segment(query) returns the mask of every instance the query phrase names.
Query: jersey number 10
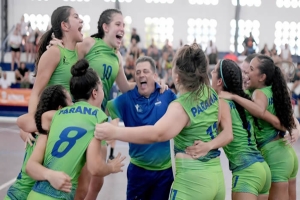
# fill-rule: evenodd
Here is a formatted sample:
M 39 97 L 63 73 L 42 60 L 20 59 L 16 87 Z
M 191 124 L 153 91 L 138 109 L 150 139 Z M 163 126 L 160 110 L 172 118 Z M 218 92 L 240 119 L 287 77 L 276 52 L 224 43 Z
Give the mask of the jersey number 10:
M 55 143 L 51 153 L 52 156 L 55 157 L 60 158 L 66 155 L 72 148 L 76 143 L 77 140 L 84 136 L 87 132 L 88 131 L 84 129 L 79 127 L 66 127 L 61 133 L 59 137 L 60 139 Z M 68 144 L 64 150 L 60 152 L 59 150 L 60 146 L 65 142 L 69 143 Z M 76 131 L 77 132 L 75 136 L 71 137 L 69 137 L 69 134 L 74 131 Z

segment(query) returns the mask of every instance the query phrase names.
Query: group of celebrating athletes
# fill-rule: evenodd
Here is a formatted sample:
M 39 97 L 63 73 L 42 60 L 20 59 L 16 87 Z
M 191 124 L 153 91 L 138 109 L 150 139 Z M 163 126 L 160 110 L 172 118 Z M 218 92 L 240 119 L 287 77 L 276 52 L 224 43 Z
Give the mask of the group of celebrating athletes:
M 117 140 L 129 142 L 131 159 L 127 174 L 128 178 L 127 199 L 132 199 L 225 200 L 225 186 L 219 148 L 223 147 L 229 162 L 229 167 L 232 172 L 232 200 L 239 200 L 276 200 L 296 200 L 296 178 L 298 170 L 298 159 L 292 145 L 299 137 L 300 126 L 293 114 L 289 91 L 281 71 L 268 56 L 252 54 L 244 61 L 242 70 L 235 62 L 228 60 L 220 60 L 212 72 L 212 84 L 207 73 L 207 58 L 197 44 L 186 45 L 178 49 L 173 60 L 172 75 L 176 88 L 180 95 L 176 98 L 175 94 L 156 83 L 155 61 L 145 56 L 137 59 L 135 72 L 136 83 L 129 83 L 126 79 L 122 64 L 122 57 L 117 50 L 120 46 L 124 35 L 124 25 L 122 13 L 115 9 L 109 9 L 102 12 L 98 22 L 98 33 L 84 39 L 81 31 L 83 22 L 73 7 L 63 6 L 56 9 L 51 16 L 52 28 L 43 35 L 40 42 L 36 65 L 36 79 L 31 95 L 28 114 L 19 117 L 17 123 L 25 137 L 36 138 L 33 145 L 27 145 L 23 165 L 15 183 L 10 187 L 5 198 L 15 200 L 96 199 L 103 184 L 103 176 L 122 171 L 122 162 L 125 158 L 118 154 L 115 159 L 106 162 L 106 141 Z M 108 102 L 109 91 L 115 81 L 123 94 L 115 99 Z M 175 163 L 176 171 L 173 179 L 169 141 L 174 138 Z M 53 34 L 64 46 L 54 45 L 47 49 Z M 118 127 L 117 119 L 122 119 L 126 127 Z M 107 123 L 107 114 L 112 117 L 113 122 Z

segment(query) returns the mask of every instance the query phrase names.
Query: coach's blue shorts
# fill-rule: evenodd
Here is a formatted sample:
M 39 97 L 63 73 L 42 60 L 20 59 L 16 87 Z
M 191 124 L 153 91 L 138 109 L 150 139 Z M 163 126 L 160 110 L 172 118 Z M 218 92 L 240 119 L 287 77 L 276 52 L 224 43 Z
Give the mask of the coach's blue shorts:
M 130 163 L 127 170 L 127 177 L 128 181 L 127 190 L 127 200 L 168 200 L 169 196 L 170 189 L 173 182 L 173 176 L 172 167 L 168 169 L 164 170 L 158 171 L 147 170 Z

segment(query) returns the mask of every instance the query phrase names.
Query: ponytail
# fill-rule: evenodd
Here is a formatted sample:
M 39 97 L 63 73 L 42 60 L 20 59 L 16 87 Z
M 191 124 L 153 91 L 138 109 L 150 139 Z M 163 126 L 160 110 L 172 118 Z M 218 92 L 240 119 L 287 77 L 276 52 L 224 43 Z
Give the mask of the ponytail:
M 51 29 L 47 31 L 47 32 L 43 34 L 38 44 L 38 50 L 36 59 L 35 64 L 34 76 L 36 76 L 38 68 L 38 65 L 41 57 L 43 53 L 47 50 L 47 46 L 51 40 L 52 39 L 52 35 L 54 32 L 52 28 Z
M 275 68 L 272 83 L 273 101 L 276 114 L 278 117 L 282 125 L 283 125 L 290 133 L 292 129 L 296 127 L 293 117 L 293 113 L 290 96 L 286 82 L 286 81 L 282 72 L 280 68 L 274 65 Z
M 265 74 L 266 76 L 265 85 L 268 86 L 272 86 L 273 98 L 273 104 L 275 109 L 276 115 L 279 119 L 280 122 L 290 133 L 292 129 L 296 127 L 294 121 L 293 117 L 293 113 L 290 96 L 284 75 L 282 73 L 281 69 L 275 65 L 273 60 L 268 56 L 263 55 L 259 55 L 254 58 L 257 58 L 259 62 L 258 69 L 260 70 L 260 74 Z

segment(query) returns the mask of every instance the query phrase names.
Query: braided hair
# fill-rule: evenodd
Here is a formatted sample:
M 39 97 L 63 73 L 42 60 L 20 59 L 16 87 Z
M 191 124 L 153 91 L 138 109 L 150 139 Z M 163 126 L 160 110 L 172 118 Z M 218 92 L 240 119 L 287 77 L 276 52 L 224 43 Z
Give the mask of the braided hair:
M 285 78 L 284 77 L 280 68 L 275 65 L 273 59 L 268 56 L 262 55 L 258 55 L 253 59 L 257 58 L 259 62 L 258 68 L 261 74 L 266 74 L 265 85 L 268 86 L 272 85 L 273 98 L 273 102 L 276 114 L 276 115 L 279 119 L 280 123 L 291 133 L 291 130 L 296 127 L 293 117 L 293 113 L 290 96 Z
M 245 93 L 243 89 L 243 83 L 241 70 L 240 68 L 234 61 L 230 60 L 221 60 L 220 63 L 218 70 L 216 70 L 218 79 L 222 78 L 223 82 L 223 91 L 226 91 L 237 95 L 249 100 L 251 100 L 250 96 Z M 251 132 L 248 128 L 248 122 L 246 116 L 245 110 L 241 105 L 234 101 L 235 106 L 237 110 L 242 121 L 243 127 L 248 133 L 248 138 L 252 137 L 251 136 Z M 256 125 L 258 124 L 256 118 L 254 118 L 254 121 Z
M 66 97 L 66 91 L 63 86 L 59 85 L 54 85 L 46 88 L 43 92 L 40 98 L 39 104 L 37 106 L 37 110 L 35 114 L 35 120 L 36 126 L 40 134 L 47 134 L 47 130 L 46 132 L 42 127 L 42 114 L 48 111 L 53 110 L 58 110 L 59 106 L 63 107 L 67 106 Z

